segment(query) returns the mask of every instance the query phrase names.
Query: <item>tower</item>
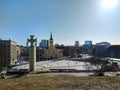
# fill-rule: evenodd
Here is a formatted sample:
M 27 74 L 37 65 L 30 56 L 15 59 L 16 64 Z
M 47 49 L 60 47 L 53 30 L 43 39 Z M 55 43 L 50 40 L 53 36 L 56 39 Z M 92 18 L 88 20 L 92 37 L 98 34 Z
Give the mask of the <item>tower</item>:
M 53 41 L 52 32 L 50 36 L 49 45 L 50 47 L 53 46 Z
M 53 59 L 54 55 L 54 51 L 55 49 L 53 43 L 52 31 L 50 36 L 49 43 L 49 55 L 50 59 Z
M 62 56 L 57 50 L 54 46 L 53 41 L 53 37 L 51 32 L 49 42 L 49 46 L 47 50 L 45 52 L 45 56 L 47 59 L 51 59 L 51 60 L 56 58 L 60 58 L 58 57 Z

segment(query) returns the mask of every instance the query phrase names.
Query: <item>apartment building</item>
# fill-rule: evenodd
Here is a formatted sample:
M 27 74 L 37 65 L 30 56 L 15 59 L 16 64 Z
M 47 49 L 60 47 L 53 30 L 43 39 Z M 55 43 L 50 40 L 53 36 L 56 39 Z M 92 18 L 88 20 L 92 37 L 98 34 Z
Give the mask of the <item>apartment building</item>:
M 0 69 L 5 68 L 12 64 L 15 59 L 16 61 L 17 57 L 17 47 L 16 42 L 15 42 L 11 40 L 0 40 Z

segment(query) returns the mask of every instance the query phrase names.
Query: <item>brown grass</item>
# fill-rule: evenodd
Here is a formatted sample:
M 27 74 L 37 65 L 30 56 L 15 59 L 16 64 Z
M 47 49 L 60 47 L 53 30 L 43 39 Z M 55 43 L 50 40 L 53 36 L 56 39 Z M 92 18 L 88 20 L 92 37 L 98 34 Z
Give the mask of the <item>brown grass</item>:
M 54 75 L 46 75 L 44 76 L 39 76 L 25 77 L 10 79 L 0 79 L 0 90 L 120 90 L 120 77 L 100 77 L 92 76 L 84 77 L 70 76 Z

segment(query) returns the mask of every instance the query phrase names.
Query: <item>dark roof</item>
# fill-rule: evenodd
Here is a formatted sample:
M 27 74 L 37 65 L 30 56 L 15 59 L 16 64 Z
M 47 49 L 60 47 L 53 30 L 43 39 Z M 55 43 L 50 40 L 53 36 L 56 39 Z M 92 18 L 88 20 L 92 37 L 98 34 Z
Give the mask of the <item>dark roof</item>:
M 120 49 L 120 45 L 110 45 L 112 46 L 108 47 L 108 49 Z

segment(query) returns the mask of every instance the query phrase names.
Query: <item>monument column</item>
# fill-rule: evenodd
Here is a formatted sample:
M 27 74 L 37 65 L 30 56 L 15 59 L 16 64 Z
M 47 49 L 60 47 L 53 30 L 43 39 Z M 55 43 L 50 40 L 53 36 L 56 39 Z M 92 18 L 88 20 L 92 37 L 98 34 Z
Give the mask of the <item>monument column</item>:
M 27 47 L 29 42 L 30 42 L 29 53 L 29 67 L 30 71 L 36 71 L 36 49 L 37 39 L 34 39 L 34 35 L 30 35 L 30 39 L 27 39 Z

